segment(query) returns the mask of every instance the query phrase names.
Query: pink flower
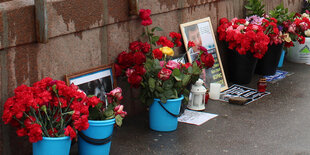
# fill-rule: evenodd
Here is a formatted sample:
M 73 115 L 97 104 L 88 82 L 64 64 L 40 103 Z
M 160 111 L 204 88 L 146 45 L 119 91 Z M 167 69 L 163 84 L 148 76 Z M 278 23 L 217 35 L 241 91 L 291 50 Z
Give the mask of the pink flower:
M 172 74 L 172 71 L 171 70 L 166 68 L 162 68 L 160 72 L 158 74 L 158 78 L 159 78 L 164 81 L 169 79 L 171 74 Z
M 126 76 L 129 77 L 130 77 L 135 70 L 130 68 L 129 67 L 126 71 Z
M 126 114 L 127 116 L 127 112 L 123 111 L 124 106 L 123 105 L 119 105 L 115 107 L 114 110 L 116 114 L 114 115 L 120 115 L 121 117 L 125 117 Z
M 166 67 L 172 70 L 176 69 L 174 68 L 180 69 L 180 64 L 174 61 L 170 60 L 169 60 L 166 65 Z
M 240 31 L 244 29 L 246 27 L 243 25 L 239 25 L 237 28 L 238 31 Z
M 107 94 L 108 96 L 112 96 L 117 98 L 118 100 L 122 100 L 123 98 L 122 93 L 122 89 L 119 87 L 118 87 L 114 89 L 108 93 Z
M 165 63 L 165 61 L 160 61 L 160 66 L 163 67 L 164 67 Z

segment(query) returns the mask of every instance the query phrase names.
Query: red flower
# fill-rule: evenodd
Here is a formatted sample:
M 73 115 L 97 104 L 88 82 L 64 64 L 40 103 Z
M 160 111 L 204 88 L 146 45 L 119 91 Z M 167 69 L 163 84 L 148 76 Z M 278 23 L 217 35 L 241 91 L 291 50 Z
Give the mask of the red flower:
M 156 43 L 158 45 L 167 46 L 171 48 L 175 47 L 174 46 L 174 44 L 169 40 L 165 37 L 163 36 L 162 35 Z
M 146 70 L 143 65 L 135 65 L 134 68 L 134 72 L 139 75 L 142 76 L 146 73 Z
M 132 65 L 134 61 L 134 58 L 133 53 L 129 52 L 131 53 L 128 53 L 124 51 L 122 52 L 118 55 L 117 60 L 118 64 L 120 64 L 120 65 L 128 67 Z
M 133 41 L 135 42 L 131 42 L 129 46 L 129 49 L 134 52 L 140 51 L 141 46 L 140 48 L 140 46 L 141 42 L 139 41 Z
M 87 101 L 88 105 L 89 106 L 90 106 L 94 108 L 97 104 L 101 102 L 100 98 L 99 98 L 95 96 L 88 98 L 88 103 Z
M 172 60 L 169 60 L 166 65 L 166 67 L 172 70 L 176 69 L 174 68 L 180 69 L 180 64 Z
M 158 78 L 164 81 L 169 79 L 171 74 L 172 74 L 172 71 L 171 70 L 166 68 L 162 68 L 160 71 L 159 73 L 158 71 Z
M 122 89 L 119 87 L 118 87 L 114 89 L 108 93 L 106 94 L 109 96 L 111 96 L 117 98 L 117 100 L 122 100 L 123 98 L 122 93 Z
M 141 47 L 141 51 L 144 53 L 148 53 L 150 50 L 150 43 L 149 45 L 146 41 L 145 43 L 141 43 L 140 45 Z
M 187 63 L 183 65 L 187 70 L 191 65 L 192 67 L 192 64 L 188 62 Z
M 195 47 L 195 43 L 193 41 L 189 41 L 188 44 L 188 48 Z
M 124 118 L 127 114 L 127 112 L 123 111 L 124 106 L 123 105 L 119 105 L 114 108 L 115 114 L 115 115 L 119 115 Z
M 55 137 L 57 135 L 54 135 L 58 132 L 56 128 L 52 128 L 54 129 L 50 129 L 49 128 L 48 133 L 50 137 Z
M 144 10 L 145 9 L 140 9 L 139 14 L 139 15 L 142 20 L 141 24 L 145 26 L 151 25 L 152 23 L 152 19 L 150 18 L 151 10 L 148 9 Z
M 42 134 L 42 132 L 41 125 L 37 124 L 32 124 L 30 128 L 29 127 L 29 132 L 28 134 L 29 138 L 29 142 L 34 143 L 43 139 Z
M 153 53 L 153 57 L 156 59 L 162 59 L 163 54 L 159 49 L 155 49 L 151 52 Z
M 63 133 L 67 136 L 71 136 L 70 137 L 71 140 L 77 136 L 76 131 L 75 133 L 75 129 L 74 131 L 73 129 L 69 124 L 64 130 L 65 132 Z
M 142 77 L 136 74 L 133 74 L 128 78 L 128 82 L 132 85 L 131 86 L 136 88 L 139 87 L 142 80 Z
M 18 136 L 23 137 L 21 136 L 26 136 L 27 134 L 27 129 L 25 128 L 21 128 L 16 131 L 16 132 Z
M 205 67 L 207 68 L 211 68 L 212 67 L 214 63 L 214 59 L 212 55 L 213 54 L 210 54 L 206 52 L 204 52 L 201 56 L 201 60 Z
M 180 47 L 182 44 L 180 41 L 181 37 L 182 37 L 180 33 L 172 32 L 168 35 L 173 39 L 173 41 L 176 47 Z
M 129 77 L 132 75 L 132 72 L 133 74 L 135 70 L 130 68 L 129 67 L 126 71 L 126 76 Z
M 119 66 L 121 65 L 119 65 L 115 63 L 114 62 L 115 73 L 116 77 L 118 77 L 122 75 L 122 68 Z
M 85 130 L 89 127 L 88 119 L 86 118 L 89 116 L 86 115 L 81 116 L 79 119 L 78 118 L 75 122 L 74 120 L 74 126 L 78 131 Z
M 134 63 L 138 65 L 139 65 L 143 64 L 146 60 L 146 59 L 145 55 L 141 52 L 138 52 L 134 53 Z

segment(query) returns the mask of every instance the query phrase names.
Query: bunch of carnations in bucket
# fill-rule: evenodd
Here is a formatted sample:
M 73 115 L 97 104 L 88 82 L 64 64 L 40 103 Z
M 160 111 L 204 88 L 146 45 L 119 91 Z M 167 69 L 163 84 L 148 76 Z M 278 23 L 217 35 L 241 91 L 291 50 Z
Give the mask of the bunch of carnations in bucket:
M 35 83 L 30 87 L 23 85 L 17 87 L 14 91 L 14 96 L 7 99 L 4 105 L 2 120 L 6 123 L 18 128 L 16 132 L 18 136 L 28 136 L 31 143 L 39 142 L 44 137 L 59 137 L 70 136 L 71 139 L 76 137 L 76 131 L 86 130 L 89 126 L 88 121 L 89 110 L 88 112 L 89 105 L 96 105 L 101 101 L 96 97 L 88 97 L 81 91 L 79 91 L 77 86 L 73 85 L 68 86 L 62 81 L 54 80 L 51 78 L 47 77 Z
M 246 19 L 241 19 L 235 18 L 230 21 L 226 18 L 222 18 L 220 21 L 220 25 L 217 30 L 219 34 L 219 40 L 222 40 L 227 42 L 229 46 L 228 48 L 232 50 L 236 50 L 240 55 L 244 55 L 248 52 L 251 52 L 255 58 L 262 58 L 268 49 L 268 45 L 270 41 L 269 37 L 264 32 L 264 28 L 261 26 L 257 24 L 252 24 L 245 20 Z
M 100 101 L 100 99 L 96 97 L 94 98 L 93 94 L 88 96 L 91 97 L 93 101 L 89 106 L 89 115 L 88 119 L 91 120 L 107 120 L 115 118 L 115 121 L 118 126 L 121 126 L 123 118 L 127 115 L 127 112 L 123 111 L 124 106 L 120 104 L 120 103 L 123 98 L 122 93 L 122 89 L 118 87 L 106 94 L 107 99 L 107 103 Z
M 308 13 L 304 13 L 301 15 L 298 13 L 296 13 L 293 20 L 290 20 L 283 22 L 283 27 L 285 32 L 285 38 L 284 38 L 286 42 L 285 46 L 287 47 L 291 47 L 295 45 L 294 44 L 293 41 L 297 41 L 301 44 L 304 44 L 305 42 L 305 37 L 309 37 L 310 35 L 310 28 L 309 11 Z
M 149 41 L 147 42 L 135 41 L 129 44 L 129 52 L 124 51 L 119 54 L 117 58 L 117 62 L 115 65 L 117 76 L 125 75 L 131 86 L 136 88 L 141 86 L 141 101 L 147 105 L 152 105 L 154 98 L 159 98 L 163 104 L 169 99 L 174 99 L 179 98 L 182 94 L 188 102 L 189 90 L 188 91 L 189 86 L 197 81 L 203 68 L 208 68 L 213 66 L 214 61 L 213 56 L 206 51 L 206 49 L 201 50 L 197 59 L 192 63 L 183 64 L 172 60 L 175 53 L 173 49 L 175 47 L 179 47 L 182 45 L 181 41 L 181 34 L 172 31 L 169 35 L 171 39 L 169 39 L 165 36 L 157 36 L 154 34 L 158 31 L 162 31 L 162 29 L 158 27 L 150 28 L 152 21 L 150 17 L 151 11 L 141 9 L 139 15 L 142 20 L 141 24 L 144 26 L 144 37 Z

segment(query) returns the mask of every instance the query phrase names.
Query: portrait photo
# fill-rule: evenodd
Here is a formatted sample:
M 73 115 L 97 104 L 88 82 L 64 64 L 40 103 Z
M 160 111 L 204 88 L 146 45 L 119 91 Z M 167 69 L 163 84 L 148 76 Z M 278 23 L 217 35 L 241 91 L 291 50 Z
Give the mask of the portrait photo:
M 200 77 L 204 82 L 205 87 L 208 88 L 210 87 L 210 83 L 217 82 L 215 83 L 220 83 L 222 87 L 221 90 L 224 90 L 228 88 L 228 83 L 227 85 L 225 74 L 223 69 L 221 60 L 216 41 L 212 27 L 211 21 L 209 17 L 201 19 L 181 24 L 180 23 L 180 27 L 184 43 L 186 50 L 186 54 L 189 62 L 191 63 L 197 59 L 198 57 L 200 52 L 199 47 L 201 46 L 207 49 L 208 53 L 212 54 L 215 63 L 214 63 L 213 67 L 208 69 L 204 69 Z M 196 45 L 194 47 L 190 48 L 188 48 L 188 42 L 191 41 Z
M 110 66 L 103 66 L 76 73 L 70 75 L 66 75 L 66 81 L 68 85 L 72 84 L 72 83 L 78 86 L 80 90 L 84 92 L 87 96 L 90 95 L 94 95 L 101 99 L 101 100 L 106 102 L 106 94 L 110 92 L 112 89 L 116 88 L 116 82 L 113 75 L 114 72 L 113 65 L 108 65 Z

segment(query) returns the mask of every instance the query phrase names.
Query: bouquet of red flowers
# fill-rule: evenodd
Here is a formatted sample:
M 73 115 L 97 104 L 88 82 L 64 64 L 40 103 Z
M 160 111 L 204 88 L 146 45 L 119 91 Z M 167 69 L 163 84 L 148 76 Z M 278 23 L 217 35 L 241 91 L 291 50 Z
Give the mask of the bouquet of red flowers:
M 51 78 L 47 77 L 35 83 L 30 87 L 23 85 L 17 87 L 14 91 L 15 95 L 7 100 L 5 104 L 2 119 L 6 125 L 10 123 L 13 126 L 18 128 L 16 132 L 18 136 L 28 136 L 31 143 L 34 143 L 43 139 L 41 137 L 57 137 L 70 136 L 71 139 L 76 137 L 76 131 L 86 130 L 89 126 L 88 121 L 89 109 L 88 111 L 89 105 L 97 105 L 100 101 L 96 96 L 88 97 L 81 91 L 79 91 L 77 86 L 73 85 L 68 86 L 62 81 L 54 80 Z
M 219 40 L 223 40 L 227 42 L 229 45 L 229 49 L 233 50 L 235 49 L 239 54 L 244 55 L 248 52 L 251 52 L 255 58 L 257 58 L 261 59 L 264 55 L 268 49 L 268 45 L 270 41 L 270 38 L 264 32 L 264 28 L 260 25 L 248 23 L 245 19 L 241 19 L 235 18 L 230 21 L 226 18 L 222 18 L 220 21 L 220 25 L 217 30 L 219 34 Z
M 154 98 L 159 98 L 165 104 L 167 99 L 174 99 L 184 95 L 186 101 L 188 100 L 189 90 L 186 88 L 197 81 L 203 68 L 207 67 L 212 67 L 214 62 L 213 56 L 206 51 L 206 49 L 200 51 L 199 57 L 192 63 L 183 64 L 174 60 L 172 60 L 174 55 L 173 47 L 179 47 L 182 45 L 181 41 L 181 34 L 172 31 L 169 35 L 171 40 L 164 36 L 156 36 L 154 32 L 163 30 L 157 26 L 151 29 L 147 27 L 153 23 L 150 17 L 151 11 L 141 9 L 139 15 L 142 20 L 141 24 L 144 26 L 144 35 L 147 38 L 148 42 L 135 41 L 129 44 L 129 52 L 124 51 L 119 54 L 117 58 L 117 63 L 115 63 L 117 77 L 125 74 L 128 81 L 132 87 L 142 87 L 141 96 L 142 102 L 148 105 L 152 104 Z

